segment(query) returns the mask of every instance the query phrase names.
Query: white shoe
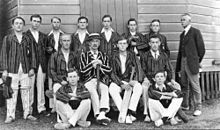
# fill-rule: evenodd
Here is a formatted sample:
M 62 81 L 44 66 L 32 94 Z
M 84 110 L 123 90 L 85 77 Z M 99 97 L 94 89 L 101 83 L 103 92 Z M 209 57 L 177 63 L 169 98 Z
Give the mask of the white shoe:
M 29 115 L 24 119 L 28 120 L 32 120 L 33 121 L 37 120 L 37 118 L 31 115 Z
M 200 110 L 195 110 L 193 114 L 195 116 L 200 116 L 202 113 L 202 111 Z
M 14 120 L 12 117 L 7 117 L 5 121 L 6 124 L 12 123 Z
M 56 123 L 54 126 L 55 129 L 63 130 L 64 129 L 70 128 L 71 125 L 67 123 Z
M 78 125 L 85 128 L 89 127 L 91 124 L 91 122 L 89 121 L 83 121 L 81 120 L 77 122 Z
M 175 125 L 179 123 L 174 119 L 176 118 L 171 118 L 170 120 L 170 124 L 173 125 Z
M 162 119 L 160 119 L 154 122 L 156 127 L 159 127 L 164 124 L 163 123 Z
M 131 115 L 130 116 L 130 117 L 132 121 L 133 122 L 137 120 L 136 117 L 135 117 Z
M 126 116 L 126 118 L 125 123 L 128 124 L 132 124 L 132 121 L 131 116 Z
M 150 122 L 151 120 L 149 116 L 147 114 L 144 120 L 144 122 Z

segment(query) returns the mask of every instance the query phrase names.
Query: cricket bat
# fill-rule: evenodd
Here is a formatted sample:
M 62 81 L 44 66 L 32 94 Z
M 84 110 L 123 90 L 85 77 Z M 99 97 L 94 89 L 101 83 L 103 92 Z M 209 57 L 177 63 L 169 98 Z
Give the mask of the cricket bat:
M 120 111 L 119 115 L 118 120 L 119 123 L 125 123 L 125 121 L 126 117 L 129 104 L 131 96 L 132 90 L 133 89 L 128 90 L 125 90 L 121 106 L 119 113 Z M 135 67 L 132 67 L 132 73 L 131 71 L 130 82 L 133 78 L 134 73 L 135 71 Z

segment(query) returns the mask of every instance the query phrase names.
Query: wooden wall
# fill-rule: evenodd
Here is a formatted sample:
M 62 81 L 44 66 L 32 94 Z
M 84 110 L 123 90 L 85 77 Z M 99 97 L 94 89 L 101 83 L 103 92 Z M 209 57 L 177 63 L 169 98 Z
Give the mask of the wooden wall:
M 176 61 L 179 43 L 179 36 L 183 29 L 180 23 L 180 18 L 181 14 L 186 13 L 190 13 L 192 16 L 192 25 L 196 27 L 201 30 L 205 42 L 206 48 L 206 53 L 203 62 L 202 61 L 203 66 L 211 66 L 214 59 L 219 59 L 220 55 L 219 51 L 220 47 L 219 43 L 220 39 L 217 37 L 220 37 L 219 20 L 220 15 L 216 13 L 220 5 L 216 6 L 216 2 L 212 0 L 156 0 L 137 0 L 138 4 L 138 12 L 139 30 L 143 33 L 148 33 L 149 29 L 149 25 L 152 19 L 160 19 L 161 23 L 161 33 L 167 36 L 168 41 L 168 45 L 171 51 L 171 59 L 174 66 Z
M 80 3 L 81 15 L 88 17 L 89 21 L 89 25 L 88 30 L 91 32 L 100 32 L 100 31 L 102 28 L 101 19 L 105 14 L 109 14 L 111 15 L 113 19 L 112 26 L 114 30 L 121 34 L 122 33 L 127 31 L 127 22 L 129 18 L 137 18 L 137 4 L 136 0 L 80 0 Z
M 76 27 L 77 20 L 80 15 L 80 9 L 79 0 L 19 0 L 19 8 L 18 15 L 23 16 L 21 17 L 25 18 L 27 24 L 26 29 L 30 28 L 29 24 L 30 20 L 30 16 L 33 14 L 40 14 L 42 17 L 42 24 L 40 28 L 41 31 L 45 33 L 49 33 L 51 29 L 51 18 L 54 16 L 56 16 L 62 19 L 62 27 L 61 25 L 62 30 L 68 33 L 72 33 L 75 32 L 77 25 Z

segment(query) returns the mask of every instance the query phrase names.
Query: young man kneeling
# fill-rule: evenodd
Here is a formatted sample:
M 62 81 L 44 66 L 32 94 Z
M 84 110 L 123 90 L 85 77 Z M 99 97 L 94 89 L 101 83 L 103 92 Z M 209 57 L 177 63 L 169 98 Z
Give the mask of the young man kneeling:
M 165 71 L 157 71 L 154 77 L 154 79 L 155 83 L 149 87 L 149 92 L 148 90 L 149 98 L 149 110 L 152 121 L 154 121 L 156 127 L 157 126 L 158 127 L 162 125 L 168 121 L 169 122 L 173 125 L 177 124 L 177 122 L 174 118 L 174 117 L 179 109 L 183 100 L 182 96 L 182 92 L 179 90 L 174 88 L 166 83 L 166 75 Z
M 86 120 L 91 108 L 91 104 L 90 95 L 86 88 L 81 84 L 78 83 L 79 79 L 78 72 L 77 70 L 71 68 L 68 72 L 67 77 L 68 84 L 63 86 L 57 90 L 56 94 L 57 102 L 57 109 L 56 107 L 57 112 L 61 118 L 62 119 L 62 123 L 58 123 L 54 125 L 55 129 L 66 129 L 71 127 L 71 124 L 74 128 L 76 125 L 76 124 L 82 127 L 89 127 L 91 124 L 91 122 Z

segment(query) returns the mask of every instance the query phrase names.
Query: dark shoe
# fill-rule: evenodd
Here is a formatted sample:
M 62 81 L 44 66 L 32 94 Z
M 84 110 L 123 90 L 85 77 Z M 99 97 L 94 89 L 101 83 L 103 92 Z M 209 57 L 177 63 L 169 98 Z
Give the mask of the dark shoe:
M 48 114 L 46 110 L 44 110 L 39 113 L 41 115 L 45 115 L 46 116 Z
M 184 111 L 180 108 L 177 112 L 177 116 L 181 119 L 182 119 L 184 123 L 188 123 L 189 120 L 187 116 Z
M 188 105 L 188 107 L 182 107 L 184 106 L 181 107 L 183 111 L 188 111 L 190 109 Z
M 111 122 L 107 119 L 102 119 L 100 120 L 96 120 L 99 125 L 108 126 L 110 123 Z

